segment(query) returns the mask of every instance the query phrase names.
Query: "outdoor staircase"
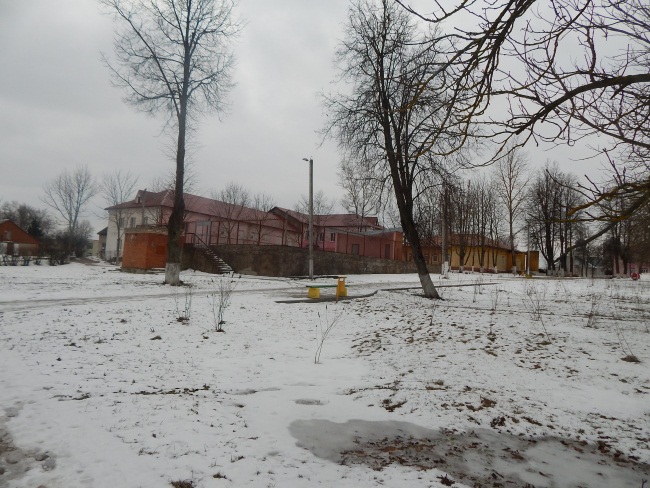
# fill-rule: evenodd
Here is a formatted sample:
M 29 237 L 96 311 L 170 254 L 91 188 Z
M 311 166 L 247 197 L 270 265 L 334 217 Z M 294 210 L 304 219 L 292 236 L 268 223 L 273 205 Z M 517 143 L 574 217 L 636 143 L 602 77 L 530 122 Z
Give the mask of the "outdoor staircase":
M 193 250 L 195 258 L 199 255 L 203 258 L 203 263 L 196 259 L 192 260 L 192 265 L 196 270 L 217 274 L 225 274 L 232 273 L 233 269 L 222 259 L 217 254 L 201 237 L 193 233 L 185 234 L 186 241 L 184 245 Z
M 195 251 L 201 254 L 205 258 L 206 262 L 211 264 L 212 270 L 211 272 L 217 274 L 227 274 L 233 272 L 232 268 L 211 249 L 209 247 L 195 246 Z

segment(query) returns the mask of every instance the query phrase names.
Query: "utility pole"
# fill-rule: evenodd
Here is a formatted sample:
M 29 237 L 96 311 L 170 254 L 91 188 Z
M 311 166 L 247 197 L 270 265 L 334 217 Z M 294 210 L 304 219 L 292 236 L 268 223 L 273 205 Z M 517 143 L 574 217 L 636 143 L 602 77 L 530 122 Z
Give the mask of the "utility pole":
M 308 232 L 309 236 L 309 278 L 313 281 L 313 158 L 303 158 L 303 161 L 309 162 L 309 228 Z
M 530 274 L 530 223 L 528 220 L 527 225 L 527 249 L 526 276 L 528 277 Z

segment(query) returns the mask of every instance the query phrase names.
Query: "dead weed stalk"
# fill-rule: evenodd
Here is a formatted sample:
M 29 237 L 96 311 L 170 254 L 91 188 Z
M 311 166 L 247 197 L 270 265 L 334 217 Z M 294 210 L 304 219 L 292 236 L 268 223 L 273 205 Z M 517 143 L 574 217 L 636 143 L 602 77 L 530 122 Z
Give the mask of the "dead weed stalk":
M 322 319 L 320 312 L 318 313 L 317 334 L 317 347 L 314 358 L 314 363 L 319 365 L 323 346 L 326 339 L 343 314 L 345 308 L 342 308 L 331 320 L 328 316 L 328 307 L 326 304 L 324 316 Z M 324 326 L 323 324 L 323 320 L 324 319 Z
M 176 287 L 174 297 L 175 306 L 177 318 L 178 323 L 179 322 L 185 323 L 189 322 L 191 315 L 193 294 L 192 283 L 187 283 L 180 287 Z M 183 305 L 181 308 L 181 300 L 180 296 L 179 288 L 183 289 Z
M 542 312 L 544 309 L 544 305 L 547 288 L 543 285 L 527 281 L 525 285 L 524 296 L 524 303 L 529 314 L 534 321 L 540 321 Z
M 224 332 L 223 327 L 225 323 L 224 317 L 226 311 L 231 303 L 232 295 L 237 285 L 237 281 L 230 277 L 223 277 L 218 280 L 214 293 L 208 296 L 210 302 L 213 319 L 214 329 L 217 332 Z

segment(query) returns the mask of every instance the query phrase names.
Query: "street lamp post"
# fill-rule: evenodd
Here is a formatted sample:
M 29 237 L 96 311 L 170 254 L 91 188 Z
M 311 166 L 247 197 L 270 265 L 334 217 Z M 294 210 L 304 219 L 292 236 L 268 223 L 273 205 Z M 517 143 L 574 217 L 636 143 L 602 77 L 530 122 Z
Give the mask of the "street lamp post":
M 313 280 L 313 158 L 303 158 L 303 161 L 309 162 L 309 228 L 308 232 L 309 242 L 309 278 Z

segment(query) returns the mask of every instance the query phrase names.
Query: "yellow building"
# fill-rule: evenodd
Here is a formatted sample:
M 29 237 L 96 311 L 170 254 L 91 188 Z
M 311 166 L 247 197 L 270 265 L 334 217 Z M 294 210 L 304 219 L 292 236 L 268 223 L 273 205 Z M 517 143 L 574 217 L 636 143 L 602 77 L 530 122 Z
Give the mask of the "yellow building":
M 508 245 L 490 240 L 486 238 L 482 239 L 478 236 L 461 236 L 455 235 L 449 240 L 448 249 L 451 270 L 469 270 L 491 272 L 512 272 L 513 264 L 512 254 Z M 436 266 L 442 264 L 442 248 L 439 236 L 432 239 L 423 240 L 422 248 L 425 259 L 428 265 Z M 518 274 L 526 271 L 527 252 L 515 250 L 515 262 Z M 538 272 L 539 266 L 539 251 L 530 251 L 530 272 Z M 411 250 L 407 243 L 404 247 L 404 260 L 412 259 Z

